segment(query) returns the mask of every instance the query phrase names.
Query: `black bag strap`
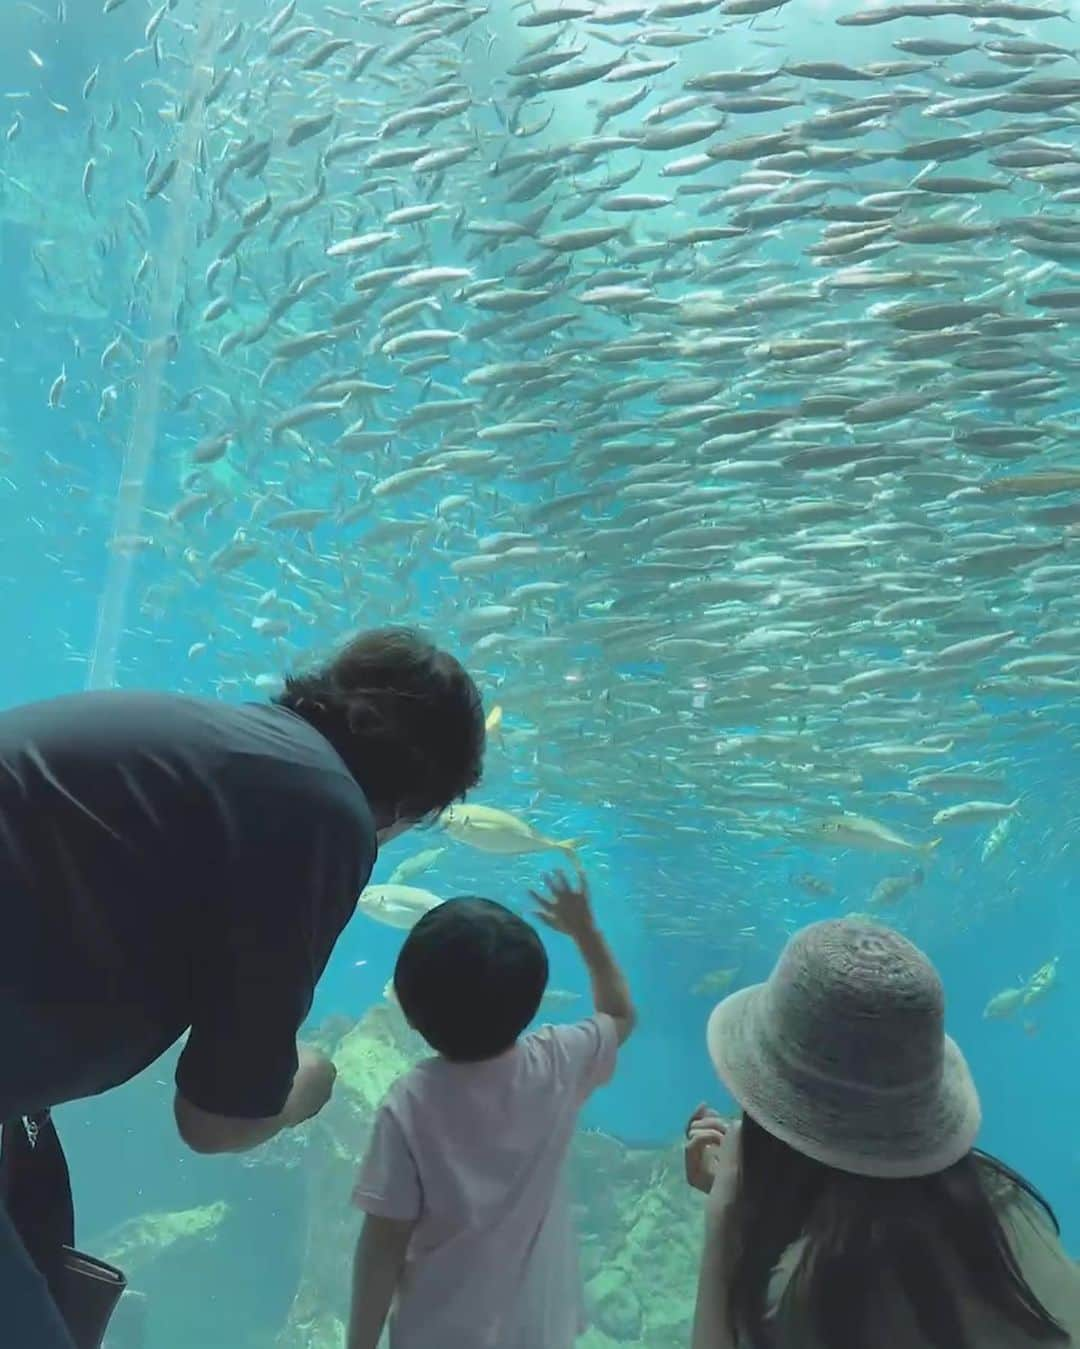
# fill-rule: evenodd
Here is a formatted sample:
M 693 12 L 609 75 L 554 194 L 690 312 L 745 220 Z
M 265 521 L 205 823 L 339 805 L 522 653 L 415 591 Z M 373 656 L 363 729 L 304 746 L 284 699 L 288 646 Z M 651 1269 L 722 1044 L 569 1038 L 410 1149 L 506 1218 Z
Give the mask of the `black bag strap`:
M 74 1210 L 69 1171 L 61 1143 L 50 1113 L 47 1109 L 24 1120 L 16 1119 L 3 1125 L 0 1147 L 0 1191 L 9 1216 L 33 1262 L 46 1279 L 55 1296 L 60 1285 L 63 1262 L 63 1248 L 74 1246 Z

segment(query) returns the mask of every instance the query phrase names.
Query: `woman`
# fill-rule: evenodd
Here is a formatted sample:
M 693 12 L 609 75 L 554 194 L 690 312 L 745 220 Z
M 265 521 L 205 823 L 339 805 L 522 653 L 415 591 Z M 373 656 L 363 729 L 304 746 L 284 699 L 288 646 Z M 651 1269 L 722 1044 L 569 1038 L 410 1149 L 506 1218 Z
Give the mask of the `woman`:
M 1080 1271 L 1063 1252 L 1051 1208 L 1021 1176 L 973 1147 L 981 1119 L 978 1097 L 962 1052 L 944 1033 L 943 985 L 927 959 L 897 932 L 873 924 L 844 920 L 813 924 L 793 937 L 766 983 L 738 991 L 715 1008 L 706 1030 L 709 1052 L 720 1077 L 743 1110 L 741 1123 L 729 1126 L 702 1106 L 689 1121 L 686 1160 L 688 1181 L 709 1195 L 692 1349 L 1020 1349 L 1080 1343 Z

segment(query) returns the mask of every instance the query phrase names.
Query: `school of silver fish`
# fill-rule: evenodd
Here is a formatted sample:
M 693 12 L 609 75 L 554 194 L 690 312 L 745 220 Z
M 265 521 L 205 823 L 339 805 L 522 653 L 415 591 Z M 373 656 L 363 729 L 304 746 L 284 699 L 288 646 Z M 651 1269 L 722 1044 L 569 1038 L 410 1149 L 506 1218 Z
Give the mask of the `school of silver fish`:
M 55 316 L 61 213 L 98 317 L 99 346 L 68 343 L 55 322 L 55 380 L 41 395 L 71 436 L 123 452 L 154 361 L 165 373 L 153 463 L 159 490 L 109 546 L 146 569 L 131 642 L 159 640 L 160 624 L 191 614 L 190 685 L 227 691 L 275 684 L 280 667 L 369 622 L 418 621 L 456 646 L 504 714 L 495 749 L 531 787 L 547 834 L 579 783 L 592 805 L 615 805 L 643 835 L 686 805 L 685 831 L 732 840 L 790 840 L 943 857 L 958 826 L 977 826 L 989 857 L 1026 806 L 1013 772 L 1016 757 L 1068 734 L 1080 679 L 1080 462 L 1072 384 L 1080 367 L 1080 76 L 1073 28 L 1063 10 L 1022 0 L 916 0 L 811 10 L 780 0 L 527 0 L 500 9 L 466 0 L 292 0 L 276 12 L 227 0 L 105 0 L 100 51 L 87 51 L 82 109 L 25 96 L 2 134 L 4 206 L 37 223 L 36 281 Z M 19 159 L 34 118 L 63 133 L 63 201 L 35 188 L 36 152 Z M 118 60 L 110 25 L 135 11 L 143 42 Z M 27 57 L 27 81 L 51 59 L 44 37 Z M 41 18 L 44 36 L 64 26 L 64 7 Z M 909 866 L 888 895 L 913 888 Z

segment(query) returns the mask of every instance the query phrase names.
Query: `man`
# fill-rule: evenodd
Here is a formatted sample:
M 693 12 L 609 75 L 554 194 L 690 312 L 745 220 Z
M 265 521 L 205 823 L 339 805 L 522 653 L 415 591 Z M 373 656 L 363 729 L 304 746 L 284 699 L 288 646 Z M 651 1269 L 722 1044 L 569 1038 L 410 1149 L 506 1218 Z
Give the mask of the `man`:
M 485 735 L 480 695 L 457 661 L 412 632 L 392 628 L 360 635 L 323 668 L 289 680 L 274 704 L 234 706 L 178 696 L 112 691 L 71 696 L 0 713 L 0 1122 L 15 1122 L 63 1102 L 103 1092 L 142 1071 L 190 1028 L 176 1072 L 175 1117 L 182 1139 L 197 1152 L 245 1151 L 316 1114 L 331 1096 L 335 1069 L 325 1057 L 295 1042 L 318 980 L 371 872 L 379 845 L 462 798 L 480 779 Z M 5 1343 L 24 1349 L 70 1349 L 68 1334 L 12 1223 L 0 1205 L 0 1295 Z

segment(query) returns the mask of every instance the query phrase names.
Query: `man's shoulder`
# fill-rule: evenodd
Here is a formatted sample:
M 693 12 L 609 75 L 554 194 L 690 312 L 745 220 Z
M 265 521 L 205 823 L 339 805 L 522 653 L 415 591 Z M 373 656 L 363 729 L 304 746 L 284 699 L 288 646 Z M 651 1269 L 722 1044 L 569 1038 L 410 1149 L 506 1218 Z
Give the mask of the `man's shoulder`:
M 374 848 L 374 825 L 365 795 L 331 744 L 301 717 L 270 702 L 235 703 L 183 694 L 149 691 L 106 690 L 69 695 L 16 707 L 0 714 L 0 763 L 22 761 L 29 747 L 58 779 L 80 785 L 95 764 L 108 764 L 129 784 L 138 784 L 139 795 L 172 805 L 212 802 L 215 813 L 227 815 L 232 827 L 269 835 L 286 820 L 293 826 L 286 836 L 293 837 L 309 823 L 365 835 Z
M 141 689 L 114 689 L 66 693 L 16 704 L 0 712 L 0 726 L 13 726 L 22 723 L 36 724 L 50 722 L 93 724 L 103 717 L 107 723 L 114 719 L 167 714 L 171 709 L 220 707 L 224 704 L 190 695 Z
M 80 752 L 95 746 L 111 747 L 118 752 L 145 746 L 152 751 L 171 742 L 192 746 L 204 739 L 207 745 L 219 744 L 233 732 L 241 735 L 250 720 L 247 705 L 228 704 L 214 699 L 161 691 L 108 689 L 71 693 L 16 705 L 0 712 L 0 743 L 16 746 L 21 740 L 48 741 L 53 735 Z
M 228 709 L 228 723 L 216 769 L 235 816 L 262 837 L 280 835 L 321 856 L 340 841 L 353 840 L 367 860 L 366 874 L 357 877 L 359 890 L 366 881 L 377 850 L 376 824 L 365 794 L 331 744 L 297 714 L 271 704 L 250 704 Z
M 249 793 L 255 792 L 260 810 L 266 812 L 276 800 L 294 812 L 297 820 L 335 817 L 366 830 L 374 828 L 366 796 L 331 743 L 299 715 L 275 704 L 256 702 L 232 703 L 174 695 L 162 703 L 162 714 L 168 716 L 171 709 L 177 723 L 173 733 L 181 753 L 196 763 L 204 758 L 228 795 L 251 799 Z

